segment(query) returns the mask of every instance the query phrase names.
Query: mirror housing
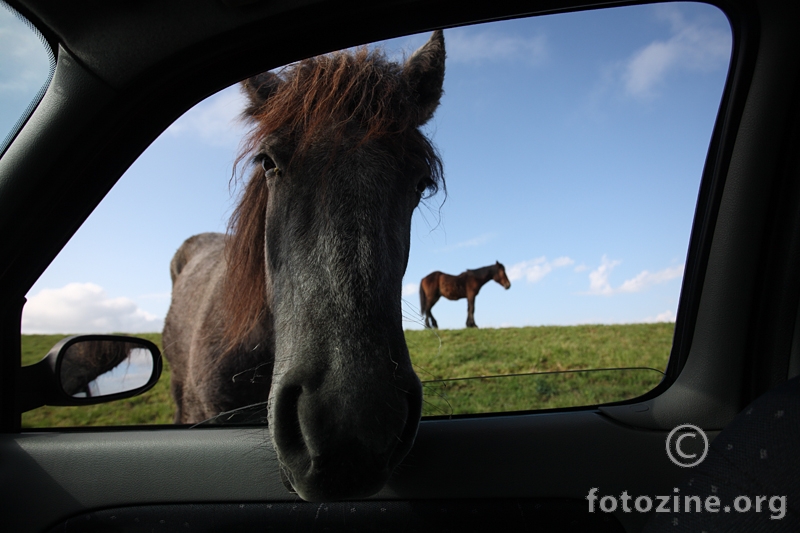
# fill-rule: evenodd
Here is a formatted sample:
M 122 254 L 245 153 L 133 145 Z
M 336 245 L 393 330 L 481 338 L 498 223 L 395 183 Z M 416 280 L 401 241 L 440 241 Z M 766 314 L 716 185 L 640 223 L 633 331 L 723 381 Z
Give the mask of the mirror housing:
M 33 365 L 20 368 L 17 383 L 17 400 L 19 412 L 26 412 L 44 405 L 59 406 L 72 406 L 98 404 L 139 395 L 153 387 L 161 375 L 162 363 L 160 351 L 155 344 L 147 340 L 134 337 L 115 335 L 79 335 L 65 338 L 58 342 L 41 361 Z

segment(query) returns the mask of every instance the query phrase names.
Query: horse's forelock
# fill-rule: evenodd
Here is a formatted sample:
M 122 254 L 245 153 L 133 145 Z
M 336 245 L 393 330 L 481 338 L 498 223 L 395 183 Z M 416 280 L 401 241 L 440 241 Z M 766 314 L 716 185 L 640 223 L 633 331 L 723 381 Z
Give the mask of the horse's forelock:
M 373 139 L 398 137 L 423 123 L 422 111 L 413 104 L 415 96 L 401 65 L 388 60 L 382 50 L 362 47 L 352 51 L 344 51 L 306 59 L 288 66 L 273 76 L 281 80 L 267 91 L 260 91 L 252 85 L 263 83 L 259 75 L 243 83 L 243 89 L 251 100 L 245 117 L 254 124 L 245 141 L 238 161 L 244 161 L 257 152 L 263 139 L 279 131 L 288 132 L 295 136 L 299 151 L 308 146 L 321 135 L 341 141 L 347 136 L 348 142 L 356 141 L 361 144 Z M 353 139 L 351 130 L 353 124 L 359 125 L 360 139 Z

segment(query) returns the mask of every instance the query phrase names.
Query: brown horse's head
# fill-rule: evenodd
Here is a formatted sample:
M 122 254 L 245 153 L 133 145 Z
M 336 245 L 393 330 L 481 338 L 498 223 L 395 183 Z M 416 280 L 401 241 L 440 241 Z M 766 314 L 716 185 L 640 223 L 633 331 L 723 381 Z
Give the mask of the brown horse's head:
M 511 284 L 506 274 L 504 265 L 496 261 L 495 268 L 496 266 L 496 271 L 493 277 L 493 280 L 502 285 L 506 289 L 510 288 Z
M 411 366 L 402 328 L 401 289 L 409 252 L 411 216 L 423 195 L 434 191 L 441 182 L 441 164 L 435 150 L 418 128 L 432 117 L 442 94 L 445 57 L 443 33 L 439 31 L 402 65 L 387 60 L 381 52 L 362 49 L 303 60 L 277 73 L 265 73 L 243 82 L 250 104 L 245 114 L 254 127 L 245 144 L 255 167 L 234 217 L 228 259 L 233 283 L 229 283 L 228 308 L 236 315 L 229 335 L 242 335 L 263 321 L 274 334 L 275 359 L 268 414 L 271 437 L 285 474 L 301 498 L 315 501 L 362 497 L 378 492 L 414 442 L 421 412 L 421 385 Z

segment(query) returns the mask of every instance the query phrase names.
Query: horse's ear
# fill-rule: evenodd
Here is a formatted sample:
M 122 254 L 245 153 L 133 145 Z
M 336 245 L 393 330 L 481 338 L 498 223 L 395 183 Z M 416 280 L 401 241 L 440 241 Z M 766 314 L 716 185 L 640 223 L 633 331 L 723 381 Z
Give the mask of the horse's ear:
M 265 102 L 274 94 L 281 82 L 279 76 L 274 73 L 268 71 L 252 77 L 241 82 L 242 90 L 249 99 L 249 104 L 245 109 L 243 113 L 244 118 L 253 116 L 259 112 Z
M 438 105 L 443 92 L 443 87 L 445 68 L 445 51 L 444 38 L 442 30 L 436 30 L 432 35 L 427 43 L 417 50 L 407 61 L 404 67 L 404 75 L 408 81 L 419 108 L 419 116 L 418 125 L 423 125 L 432 117 Z

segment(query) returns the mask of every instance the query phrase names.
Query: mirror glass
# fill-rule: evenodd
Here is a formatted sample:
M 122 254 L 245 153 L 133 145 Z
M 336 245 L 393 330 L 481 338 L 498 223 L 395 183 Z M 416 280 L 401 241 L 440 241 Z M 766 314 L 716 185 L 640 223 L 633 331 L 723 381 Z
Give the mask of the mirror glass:
M 154 369 L 153 354 L 146 345 L 134 342 L 114 340 L 88 340 L 77 342 L 69 346 L 62 355 L 59 376 L 62 389 L 69 395 L 76 398 L 95 398 L 134 390 L 147 384 L 151 377 Z

